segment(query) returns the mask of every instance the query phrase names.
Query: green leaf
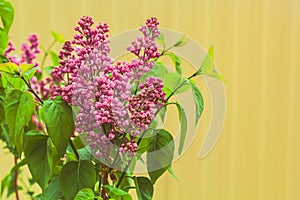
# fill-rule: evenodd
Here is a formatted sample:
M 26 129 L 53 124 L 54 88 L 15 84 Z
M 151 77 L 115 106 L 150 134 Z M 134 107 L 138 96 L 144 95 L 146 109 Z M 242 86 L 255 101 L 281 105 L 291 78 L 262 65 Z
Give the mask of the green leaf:
M 0 114 L 1 112 L 0 117 L 0 124 L 4 121 L 5 117 L 4 103 L 5 95 L 5 89 L 2 87 L 0 87 Z
M 172 177 L 178 181 L 179 180 L 175 174 L 173 170 L 171 164 L 168 168 L 168 172 L 170 173 Z
M 181 61 L 180 57 L 171 52 L 166 55 L 169 55 L 173 62 L 177 73 L 181 75 L 182 75 L 182 70 L 181 65 L 182 61 Z
M 23 134 L 25 126 L 28 125 L 32 118 L 32 116 L 34 109 L 34 101 L 33 97 L 30 93 L 26 92 L 23 92 L 19 90 L 13 89 L 14 90 L 9 90 L 6 95 L 5 102 L 5 116 L 9 131 L 11 136 L 11 140 L 12 146 L 16 146 L 18 154 L 20 157 L 22 151 L 23 145 Z
M 159 61 L 156 61 L 154 64 L 153 68 L 148 72 L 144 75 L 143 76 L 141 79 L 143 81 L 147 78 L 152 76 L 156 77 L 160 77 L 163 78 L 168 72 L 168 71 L 165 65 L 163 65 L 165 64 Z
M 11 173 L 7 175 L 2 179 L 1 184 L 0 197 L 2 197 L 4 193 L 5 189 L 9 184 L 11 177 Z
M 195 84 L 190 81 L 189 82 L 190 84 L 192 89 L 194 102 L 195 102 L 196 110 L 196 119 L 195 124 L 196 126 L 204 109 L 204 101 L 201 93 L 199 89 Z
M 214 46 L 211 46 L 208 51 L 208 53 L 203 60 L 201 65 L 197 72 L 196 71 L 195 75 L 206 75 L 220 80 L 226 82 L 222 75 L 215 71 L 214 62 Z
M 61 190 L 63 194 L 66 198 L 68 200 L 73 200 L 78 192 L 79 191 L 84 188 L 89 188 L 93 189 L 96 181 L 96 176 L 95 169 L 92 163 L 88 161 L 70 161 L 63 166 L 60 177 L 60 182 Z
M 122 179 L 120 186 L 118 187 L 126 192 L 128 192 L 130 188 L 128 188 L 132 185 L 132 181 L 133 182 L 131 177 L 132 175 L 132 173 L 128 172 L 131 170 L 129 169 L 128 169 L 124 176 L 123 181 Z M 115 173 L 117 180 L 119 180 L 123 173 L 124 172 L 119 171 Z
M 7 88 L 11 88 L 16 89 L 23 91 L 26 91 L 27 87 L 23 80 L 19 77 L 18 76 L 14 76 L 7 74 L 2 74 L 3 80 L 4 78 L 8 86 Z
M 32 64 L 20 64 L 20 68 L 22 73 L 24 73 L 28 71 L 33 68 L 34 65 Z
M 19 75 L 20 73 L 19 74 L 19 69 L 18 65 L 14 64 L 16 63 L 9 62 L 7 63 L 1 63 L 0 66 L 0 72 L 2 72 L 12 75 Z M 1 5 L 1 1 L 0 3 Z
M 9 61 L 9 60 L 6 56 L 2 55 L 0 55 L 0 63 L 8 63 Z
M 52 157 L 51 158 L 52 150 L 51 143 L 48 136 L 44 135 L 36 131 L 30 131 L 25 135 L 24 139 L 25 147 L 24 149 L 25 157 L 28 163 L 28 166 L 34 180 L 38 183 L 40 187 L 44 190 L 50 178 L 51 171 Z
M 172 72 L 167 74 L 163 77 L 163 81 L 164 85 L 163 89 L 166 94 L 166 98 L 167 97 L 176 89 L 175 95 L 186 91 L 190 89 L 190 87 L 188 83 L 186 83 L 185 79 L 180 75 L 177 73 Z M 185 81 L 185 82 L 179 89 L 178 87 Z
M 39 111 L 41 117 L 45 123 L 49 135 L 59 154 L 62 155 L 64 154 L 71 136 L 73 132 L 74 128 L 74 124 L 72 110 L 70 106 L 62 99 L 62 98 L 58 97 L 53 100 L 49 100 L 45 101 L 42 107 Z
M 91 160 L 91 156 L 92 157 L 90 152 L 92 151 L 87 147 L 84 148 L 78 149 L 77 151 L 81 160 Z
M 184 145 L 186 136 L 187 128 L 187 120 L 185 112 L 183 107 L 178 103 L 176 103 L 177 108 L 180 122 L 181 126 L 180 140 L 179 151 L 178 151 L 180 156 L 180 153 L 181 155 Z
M 1 184 L 0 198 L 1 197 L 2 197 L 6 189 L 6 198 L 9 198 L 10 195 L 14 193 L 15 190 L 14 185 L 14 173 L 12 172 L 10 173 L 2 179 Z M 23 189 L 19 186 L 18 189 L 19 190 Z
M 167 107 L 166 106 L 162 106 L 164 107 L 160 107 L 162 108 L 160 109 L 158 114 L 159 114 L 160 117 L 162 122 L 164 122 L 167 109 Z
M 23 75 L 25 77 L 26 81 L 28 81 L 29 82 L 33 76 L 34 76 L 36 71 L 37 71 L 37 68 L 35 67 L 33 68 L 32 68 L 25 72 Z
M 27 160 L 25 159 L 21 160 L 21 161 L 16 164 L 18 165 L 14 165 L 12 169 L 10 171 L 12 172 L 16 170 L 17 170 L 23 166 L 27 164 Z
M 0 54 L 4 54 L 3 53 L 8 44 L 8 34 L 10 29 L 13 22 L 14 16 L 14 9 L 10 2 L 4 1 L 6 0 L 1 0 L 0 3 L 0 16 L 2 21 L 3 27 L 0 27 L 0 39 L 1 37 L 0 44 Z
M 128 193 L 123 190 L 110 185 L 105 185 L 102 187 L 108 190 L 108 194 L 110 198 L 114 198 L 116 200 L 132 200 L 132 197 Z
M 73 143 L 76 149 L 80 149 L 85 147 L 85 144 L 87 144 L 88 134 L 89 133 L 83 133 L 77 136 L 73 139 Z
M 138 200 L 152 200 L 154 189 L 151 181 L 146 177 L 134 177 L 135 184 L 136 188 L 136 192 L 138 197 Z
M 49 76 L 51 72 L 54 68 L 54 66 L 48 66 L 50 67 L 45 67 L 44 69 Z
M 59 176 L 56 176 L 52 178 L 50 183 L 45 189 L 43 194 L 42 195 L 40 200 L 54 200 L 62 198 L 63 195 L 62 194 L 60 187 L 59 180 Z
M 93 190 L 89 188 L 83 188 L 85 189 L 81 189 L 77 194 L 74 200 L 94 200 L 95 196 Z
M 150 177 L 153 184 L 154 184 L 159 177 L 166 171 L 172 162 L 173 160 L 175 146 L 173 138 L 171 134 L 167 131 L 163 129 L 157 130 L 156 135 L 150 138 L 148 146 L 147 161 L 147 165 L 148 173 Z
M 176 47 L 180 47 L 185 45 L 189 40 L 186 36 L 185 34 L 183 35 L 182 36 L 182 37 L 178 39 L 174 45 Z
M 57 54 L 58 53 L 53 52 L 55 51 L 50 51 L 50 55 L 52 62 L 54 66 L 59 66 L 60 65 L 59 62 L 60 60 Z
M 166 44 L 163 33 L 160 33 L 160 34 L 156 39 L 157 42 L 162 45 L 165 50 Z
M 55 41 L 62 43 L 66 42 L 65 41 L 64 37 L 60 34 L 55 32 L 55 31 L 52 30 L 51 33 Z

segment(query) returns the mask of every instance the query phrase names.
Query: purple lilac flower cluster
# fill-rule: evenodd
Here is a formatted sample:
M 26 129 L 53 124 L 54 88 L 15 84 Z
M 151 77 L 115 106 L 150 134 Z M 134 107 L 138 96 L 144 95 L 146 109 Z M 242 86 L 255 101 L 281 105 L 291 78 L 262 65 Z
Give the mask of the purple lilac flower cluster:
M 27 39 L 28 43 L 24 42 L 21 46 L 21 58 L 19 58 L 17 54 L 14 54 L 14 53 L 16 49 L 12 43 L 11 40 L 8 44 L 8 46 L 4 53 L 4 57 L 5 55 L 9 60 L 9 61 L 19 65 L 23 63 L 31 64 L 35 65 L 31 68 L 37 68 L 36 73 L 37 74 L 41 74 L 41 71 L 38 64 L 35 60 L 40 52 L 39 46 L 39 42 L 38 38 L 36 34 L 31 34 Z M 35 76 L 34 75 L 30 81 L 30 84 L 33 90 L 40 96 L 42 100 L 45 100 L 53 96 L 54 88 L 54 84 L 51 78 L 47 78 L 44 80 L 40 80 Z M 42 124 L 40 123 L 35 115 L 33 115 L 32 118 L 32 122 L 36 125 L 39 130 L 42 130 Z
M 66 102 L 79 107 L 78 113 L 76 119 L 76 130 L 79 134 L 84 132 L 88 132 L 88 143 L 92 150 L 98 158 L 109 153 L 113 141 L 117 138 L 124 138 L 123 142 L 118 149 L 123 154 L 134 155 L 137 149 L 137 142 L 133 139 L 128 139 L 127 134 L 134 138 L 140 134 L 143 130 L 146 130 L 153 119 L 157 109 L 164 104 L 165 99 L 165 95 L 162 89 L 163 85 L 161 79 L 152 77 L 146 79 L 144 83 L 140 83 L 141 77 L 153 67 L 154 63 L 154 59 L 160 56 L 155 41 L 159 34 L 158 27 L 158 22 L 156 18 L 151 18 L 146 21 L 146 25 L 141 27 L 140 30 L 143 35 L 137 38 L 127 50 L 138 57 L 129 62 L 114 61 L 109 55 L 110 50 L 108 36 L 108 25 L 100 23 L 94 29 L 92 27 L 94 23 L 91 17 L 82 17 L 75 28 L 76 34 L 71 42 L 67 41 L 64 45 L 59 55 L 61 65 L 55 68 L 51 73 L 52 79 L 58 84 L 54 96 L 61 95 Z
M 4 53 L 4 57 L 5 55 L 10 61 L 16 63 L 18 66 L 21 62 L 22 63 L 34 64 L 34 67 L 38 66 L 38 63 L 34 62 L 34 60 L 40 52 L 38 38 L 36 34 L 32 34 L 27 38 L 28 42 L 27 44 L 26 42 L 21 45 L 21 49 L 22 53 L 21 58 L 17 58 L 19 57 L 16 55 L 10 55 L 16 50 L 12 42 L 9 42 L 8 47 Z
M 94 23 L 91 17 L 81 17 L 75 29 L 78 33 L 71 42 L 69 41 L 65 42 L 62 49 L 59 54 L 60 62 L 60 66 L 56 67 L 51 73 L 53 80 L 58 84 L 63 83 L 64 87 L 57 87 L 54 96 L 61 95 L 66 102 L 71 103 L 72 99 L 73 89 L 73 83 L 76 78 L 78 74 L 83 78 L 89 79 L 93 77 L 84 77 L 87 73 L 93 76 L 94 75 L 100 72 L 100 68 L 106 66 L 106 62 L 111 63 L 111 59 L 107 57 L 109 50 L 106 39 L 107 37 L 108 28 L 107 24 L 100 23 L 96 28 L 91 28 Z M 91 66 L 93 63 L 93 67 Z
M 23 63 L 32 64 L 34 64 L 33 68 L 37 68 L 36 73 L 37 74 L 41 74 L 41 70 L 39 69 L 39 65 L 35 60 L 40 52 L 39 46 L 39 42 L 38 38 L 36 34 L 31 34 L 27 39 L 28 43 L 24 42 L 21 46 L 21 50 L 22 54 L 20 59 L 17 54 L 12 54 L 14 53 L 16 49 L 12 43 L 13 42 L 9 42 L 8 46 L 4 54 L 9 60 L 9 61 L 19 65 Z M 51 78 L 47 78 L 44 80 L 38 80 L 36 76 L 34 76 L 30 81 L 30 83 L 35 92 L 41 97 L 41 99 L 45 100 L 53 96 L 54 88 L 55 90 L 54 84 Z

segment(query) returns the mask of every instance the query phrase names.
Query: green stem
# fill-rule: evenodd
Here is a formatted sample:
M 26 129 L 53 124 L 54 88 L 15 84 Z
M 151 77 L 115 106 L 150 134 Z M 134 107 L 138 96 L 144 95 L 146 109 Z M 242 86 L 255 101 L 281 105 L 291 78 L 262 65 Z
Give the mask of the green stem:
M 74 153 L 75 154 L 78 161 L 80 160 L 80 157 L 71 139 L 70 138 L 69 143 Z
M 29 82 L 27 82 L 25 78 L 22 76 L 21 77 L 21 78 L 25 83 L 29 89 L 32 94 L 43 104 L 43 100 L 38 96 L 32 88 Z
M 181 88 L 187 81 L 188 80 L 189 80 L 197 75 L 196 74 L 195 72 L 194 74 L 190 76 L 186 79 L 172 91 L 172 93 L 167 97 L 166 102 Z
M 49 46 L 45 52 L 42 60 L 41 64 L 40 68 L 41 66 L 41 71 L 43 72 L 44 71 L 44 67 L 46 59 L 49 54 L 50 51 L 55 44 L 56 42 L 56 40 L 54 40 Z

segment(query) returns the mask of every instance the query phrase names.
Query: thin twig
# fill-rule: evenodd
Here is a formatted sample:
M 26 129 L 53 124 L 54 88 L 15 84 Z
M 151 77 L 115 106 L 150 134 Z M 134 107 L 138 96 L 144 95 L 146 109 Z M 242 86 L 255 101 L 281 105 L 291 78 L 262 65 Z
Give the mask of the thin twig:
M 16 199 L 17 200 L 19 200 L 18 185 L 18 169 L 15 169 L 14 172 L 14 188 Z M 15 155 L 14 160 L 15 167 L 18 163 L 18 159 Z
M 80 157 L 71 139 L 70 138 L 69 143 L 72 149 L 75 154 L 78 161 L 80 160 Z
M 22 76 L 21 77 L 21 78 L 25 83 L 29 89 L 32 94 L 43 104 L 43 100 L 38 96 L 32 88 L 29 82 L 27 82 L 25 78 Z

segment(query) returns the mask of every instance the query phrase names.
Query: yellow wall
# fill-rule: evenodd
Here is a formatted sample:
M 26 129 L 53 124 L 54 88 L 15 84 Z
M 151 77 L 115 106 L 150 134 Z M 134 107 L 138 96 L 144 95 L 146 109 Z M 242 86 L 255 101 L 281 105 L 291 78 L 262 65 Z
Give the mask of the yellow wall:
M 96 21 L 107 21 L 110 25 L 112 35 L 130 29 L 135 28 L 149 16 L 158 16 L 162 26 L 183 32 L 195 39 L 206 48 L 214 43 L 216 62 L 224 77 L 230 82 L 226 85 L 227 99 L 227 115 L 224 128 L 219 142 L 211 154 L 203 160 L 198 159 L 199 148 L 203 139 L 200 128 L 198 136 L 192 146 L 185 155 L 174 164 L 174 170 L 180 180 L 178 182 L 167 175 L 162 178 L 156 186 L 155 200 L 183 200 L 187 199 L 204 200 L 295 200 L 300 199 L 299 187 L 300 183 L 300 124 L 298 120 L 300 112 L 300 95 L 298 87 L 300 83 L 300 61 L 296 58 L 300 53 L 300 0 L 153 0 L 149 1 L 143 0 L 88 0 L 84 1 L 74 0 L 63 1 L 55 0 L 46 1 L 38 0 L 12 0 L 16 11 L 16 15 L 11 34 L 15 43 L 20 44 L 29 33 L 35 32 L 40 35 L 41 43 L 47 46 L 50 42 L 49 31 L 53 29 L 62 34 L 67 38 L 71 38 L 73 33 L 72 29 L 81 15 L 92 15 Z M 6 166 L 12 160 L 1 152 L 1 159 L 0 176 L 10 169 Z

